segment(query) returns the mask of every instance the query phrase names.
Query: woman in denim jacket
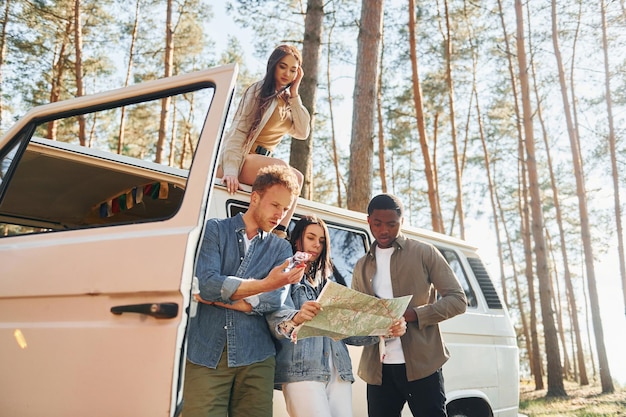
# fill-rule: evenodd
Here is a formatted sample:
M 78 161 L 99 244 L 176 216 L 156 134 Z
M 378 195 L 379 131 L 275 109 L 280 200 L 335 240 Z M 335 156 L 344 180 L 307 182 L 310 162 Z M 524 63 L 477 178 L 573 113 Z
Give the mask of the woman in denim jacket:
M 328 279 L 334 280 L 327 226 L 323 221 L 315 216 L 304 216 L 295 226 L 291 233 L 290 239 L 294 253 L 300 251 L 310 254 L 305 273 L 299 284 L 292 284 L 284 306 L 280 310 L 266 316 L 269 325 L 276 338 L 276 356 L 275 389 L 282 389 L 288 412 L 291 417 L 352 417 L 352 396 L 351 385 L 354 380 L 352 372 L 351 361 L 346 344 L 359 345 L 366 345 L 378 342 L 378 337 L 354 337 L 338 341 L 325 337 L 312 337 L 299 340 L 294 344 L 290 339 L 291 333 L 295 327 L 313 318 L 319 309 L 319 304 L 315 301 Z M 403 324 L 393 331 L 402 333 Z

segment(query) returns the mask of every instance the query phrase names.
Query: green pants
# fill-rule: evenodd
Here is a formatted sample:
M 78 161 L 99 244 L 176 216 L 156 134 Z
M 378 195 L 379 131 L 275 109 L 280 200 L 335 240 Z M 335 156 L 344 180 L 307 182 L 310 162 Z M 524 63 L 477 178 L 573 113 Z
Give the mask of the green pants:
M 182 417 L 272 417 L 273 388 L 275 367 L 275 357 L 271 357 L 261 362 L 245 366 L 229 368 L 227 361 L 227 354 L 225 349 L 215 370 L 207 367 L 194 364 L 187 360 L 184 380 Z

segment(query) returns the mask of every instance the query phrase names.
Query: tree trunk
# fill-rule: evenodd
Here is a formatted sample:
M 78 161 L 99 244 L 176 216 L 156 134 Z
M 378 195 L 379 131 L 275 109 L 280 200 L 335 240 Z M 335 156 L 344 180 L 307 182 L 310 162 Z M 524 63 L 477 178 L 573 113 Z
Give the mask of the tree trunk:
M 530 323 L 526 326 L 523 311 L 523 303 L 519 288 L 519 283 L 516 282 L 518 303 L 525 333 L 526 343 L 529 359 L 529 366 L 535 382 L 535 390 L 543 389 L 542 368 L 540 358 L 540 353 L 537 335 L 534 289 L 530 234 L 528 223 L 528 202 L 523 137 L 521 122 L 522 118 L 519 106 L 519 96 L 513 61 L 514 54 L 511 48 L 501 0 L 498 0 L 498 14 L 503 34 L 505 53 L 513 97 L 513 102 L 515 114 L 515 124 L 518 137 L 518 149 L 521 171 L 521 188 L 519 205 L 521 213 L 522 222 L 521 226 L 526 268 L 525 273 L 528 284 L 530 311 Z M 509 251 L 513 255 L 513 251 L 510 246 Z M 504 219 L 503 212 L 501 216 Z
M 563 266 L 563 277 L 566 288 L 566 296 L 568 301 L 573 335 L 574 333 L 576 344 L 576 354 L 578 369 L 579 379 L 581 385 L 588 385 L 588 380 L 584 358 L 584 351 L 582 343 L 579 323 L 578 318 L 578 313 L 569 264 L 566 240 L 566 234 L 563 222 L 562 212 L 556 179 L 554 173 L 550 148 L 547 131 L 543 117 L 543 113 L 538 88 L 536 83 L 534 83 L 534 90 L 537 104 L 537 114 L 543 133 L 543 140 L 546 151 L 546 157 L 547 165 L 550 176 L 550 180 L 557 225 L 559 229 L 559 235 L 561 254 Z M 553 22 L 553 36 L 556 36 L 556 22 Z M 531 64 L 534 76 L 535 65 Z
M 381 183 L 381 188 L 383 193 L 387 193 L 386 167 L 385 160 L 385 153 L 384 124 L 384 118 L 382 110 L 383 92 L 383 74 L 384 38 L 384 29 L 383 27 L 381 38 L 381 52 L 380 65 L 377 83 L 377 99 L 376 101 L 378 129 L 378 149 L 379 171 L 379 175 Z
M 134 62 L 134 51 L 137 38 L 138 28 L 139 22 L 140 0 L 136 0 L 134 21 L 132 30 L 129 51 L 129 57 L 125 79 L 124 86 L 128 86 Z M 118 133 L 118 142 L 117 153 L 121 154 L 123 150 L 125 131 L 125 114 L 126 106 L 121 107 L 120 125 Z
M 0 132 L 4 131 L 3 130 L 3 118 L 2 116 L 4 107 L 3 100 L 3 74 L 6 51 L 7 28 L 9 21 L 11 0 L 6 0 L 4 14 L 2 21 L 2 25 L 0 31 Z
M 337 190 L 337 207 L 343 207 L 343 199 L 341 189 L 341 176 L 339 168 L 339 160 L 338 156 L 336 135 L 334 114 L 333 107 L 331 70 L 332 44 L 332 36 L 336 21 L 335 13 L 331 13 L 332 22 L 328 29 L 327 44 L 327 66 L 326 70 L 327 84 L 327 95 L 329 116 L 331 136 L 332 157 L 333 161 L 335 177 L 335 182 Z
M 572 142 L 572 151 L 575 158 L 575 174 L 577 182 L 577 190 L 581 214 L 581 228 L 583 243 L 591 309 L 599 366 L 601 384 L 603 393 L 609 393 L 615 391 L 611 375 L 604 341 L 603 328 L 596 283 L 590 227 L 586 202 L 585 182 L 581 156 L 574 153 L 579 151 L 579 146 L 574 150 L 574 140 L 578 143 L 578 137 L 573 136 L 573 132 L 569 135 Z M 607 103 L 610 137 L 610 141 L 615 142 L 613 123 L 610 84 L 610 75 L 608 69 L 608 48 L 606 24 L 606 13 L 604 0 L 600 0 L 602 25 L 602 44 L 604 55 L 605 81 L 606 95 L 605 99 Z M 617 181 L 617 171 L 615 149 L 611 149 L 611 156 L 614 175 L 615 192 L 618 193 L 619 185 Z M 623 241 L 619 249 L 622 250 L 620 261 L 621 275 L 624 280 Z M 619 197 L 616 199 L 616 220 L 621 226 L 620 217 Z M 618 235 L 621 239 L 622 231 L 618 230 Z
M 64 34 L 61 40 L 61 44 L 59 48 L 59 52 L 56 60 L 53 64 L 50 97 L 50 103 L 58 102 L 60 98 L 62 85 L 63 85 L 63 76 L 65 72 L 67 59 L 66 52 L 72 30 L 73 23 L 73 19 L 69 18 L 67 20 Z M 47 125 L 47 133 L 46 138 L 52 140 L 56 140 L 57 120 L 51 120 Z
M 618 241 L 618 246 L 617 250 L 618 254 L 623 294 L 623 300 L 626 309 L 626 272 L 625 251 L 621 218 L 620 187 L 619 173 L 617 163 L 616 137 L 614 123 L 611 86 L 611 79 L 609 63 L 609 53 L 606 18 L 606 12 L 604 0 L 600 0 L 601 4 L 602 22 L 602 42 L 604 61 L 605 85 L 605 100 L 607 108 L 607 114 L 609 133 L 609 143 L 614 193 L 614 205 L 616 225 L 616 233 Z
M 567 346 L 563 321 L 563 310 L 561 292 L 561 287 L 559 282 L 557 265 L 554 253 L 554 249 L 551 236 L 547 227 L 545 230 L 545 238 L 548 245 L 548 251 L 551 261 L 554 266 L 554 270 L 550 280 L 553 298 L 552 302 L 556 315 L 558 336 L 561 344 L 561 350 L 563 353 L 563 373 L 566 379 L 572 368 L 570 362 Z
M 416 28 L 415 13 L 415 0 L 409 0 L 408 13 L 409 11 L 409 31 L 410 53 L 412 72 L 413 97 L 416 114 L 417 126 L 424 164 L 425 174 L 428 187 L 428 198 L 431 210 L 431 219 L 432 229 L 437 232 L 444 233 L 443 221 L 440 206 L 437 196 L 436 183 L 429 151 L 424 119 L 424 113 L 421 87 L 419 77 L 417 57 L 416 39 L 415 26 Z
M 460 159 L 458 151 L 457 136 L 455 120 L 455 109 L 454 86 L 452 74 L 452 45 L 450 24 L 448 4 L 448 0 L 444 0 L 445 16 L 445 26 L 446 30 L 445 39 L 445 53 L 446 81 L 448 89 L 449 106 L 450 112 L 450 124 L 453 155 L 455 170 L 455 179 L 457 191 L 456 202 L 456 211 L 459 217 L 459 231 L 461 239 L 465 239 L 464 222 L 463 195 L 462 192 L 462 173 Z
M 551 299 L 550 279 L 547 260 L 546 247 L 543 231 L 544 227 L 540 191 L 533 131 L 532 112 L 530 100 L 528 69 L 526 58 L 523 17 L 522 4 L 521 0 L 515 0 L 515 10 L 517 26 L 517 54 L 519 69 L 520 83 L 522 90 L 523 123 L 525 136 L 525 145 L 527 157 L 526 163 L 528 170 L 530 198 L 531 196 L 532 232 L 536 265 L 536 270 L 539 283 L 539 292 L 547 362 L 547 372 L 548 382 L 547 397 L 561 397 L 567 395 L 564 388 L 561 361 Z
M 169 149 L 168 166 L 175 166 L 175 156 L 177 132 L 177 123 L 173 122 L 172 124 L 169 143 Z M 176 102 L 177 98 L 173 97 L 171 102 L 172 110 L 172 119 L 174 122 L 177 118 L 177 111 Z
M 374 123 L 377 77 L 383 21 L 383 7 L 384 1 L 374 1 L 362 0 L 361 13 L 358 40 L 358 45 L 354 91 L 353 96 L 353 116 L 350 148 L 349 185 L 347 192 L 347 205 L 348 209 L 365 212 L 371 195 L 373 168 L 373 151 Z
M 535 382 L 535 390 L 540 390 L 544 388 L 543 377 L 543 369 L 541 361 L 541 352 L 537 327 L 537 317 L 535 289 L 535 277 L 533 267 L 530 220 L 526 164 L 524 152 L 524 142 L 520 140 L 519 144 L 520 176 L 521 182 L 520 203 L 522 224 L 521 231 L 523 241 L 525 260 L 525 275 L 527 280 L 530 323 L 530 341 L 531 349 L 529 353 L 530 368 Z
M 74 26 L 75 60 L 75 69 L 76 87 L 77 89 L 76 96 L 80 97 L 84 95 L 83 67 L 82 60 L 82 33 L 81 10 L 81 0 L 75 0 L 74 7 Z M 78 115 L 79 130 L 78 134 L 79 138 L 79 142 L 81 146 L 86 146 L 86 124 L 84 115 Z
M 311 129 L 309 137 L 305 141 L 291 140 L 290 157 L 290 165 L 299 170 L 305 176 L 301 193 L 304 198 L 311 199 L 313 190 L 312 159 L 316 106 L 317 84 L 319 72 L 319 66 L 321 51 L 321 44 L 324 14 L 324 0 L 308 0 L 305 21 L 304 39 L 302 53 L 304 77 L 301 83 L 300 89 L 303 105 L 308 109 L 311 116 Z
M 172 76 L 173 70 L 174 36 L 172 27 L 172 0 L 167 0 L 166 23 L 165 51 L 164 62 L 164 77 L 168 77 Z M 171 97 L 169 96 L 161 100 L 161 111 L 158 138 L 156 148 L 155 163 L 162 163 L 164 153 L 166 137 L 168 131 L 169 111 L 171 101 Z

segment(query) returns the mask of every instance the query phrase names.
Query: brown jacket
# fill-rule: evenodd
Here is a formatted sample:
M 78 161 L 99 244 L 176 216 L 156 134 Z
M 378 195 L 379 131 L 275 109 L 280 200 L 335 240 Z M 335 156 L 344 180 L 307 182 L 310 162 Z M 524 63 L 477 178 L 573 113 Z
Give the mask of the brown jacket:
M 409 307 L 416 311 L 418 322 L 407 323 L 407 332 L 401 339 L 406 365 L 408 381 L 413 381 L 429 376 L 439 369 L 450 356 L 441 336 L 438 323 L 464 312 L 467 305 L 465 294 L 457 278 L 442 255 L 433 245 L 408 238 L 401 234 L 392 245 L 396 248 L 391 257 L 391 278 L 394 297 L 413 295 Z M 356 263 L 353 275 L 352 288 L 361 292 L 374 295 L 372 281 L 376 268 L 375 250 L 377 246 L 375 241 L 368 253 Z M 358 371 L 358 375 L 369 384 L 378 385 L 382 384 L 382 365 L 380 360 L 378 343 L 364 347 Z M 437 300 L 436 291 L 441 297 Z

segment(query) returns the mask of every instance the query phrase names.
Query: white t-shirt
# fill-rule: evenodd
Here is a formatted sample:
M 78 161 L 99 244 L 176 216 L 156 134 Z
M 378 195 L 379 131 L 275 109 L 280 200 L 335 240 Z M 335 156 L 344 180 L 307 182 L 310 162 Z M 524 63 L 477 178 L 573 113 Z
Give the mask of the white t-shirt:
M 373 278 L 373 288 L 377 297 L 388 299 L 394 297 L 391 281 L 390 268 L 390 262 L 394 247 L 386 248 L 376 247 L 375 251 L 376 263 L 377 268 Z M 400 338 L 385 338 L 385 354 L 383 359 L 383 363 L 388 364 L 403 364 L 405 361 Z

